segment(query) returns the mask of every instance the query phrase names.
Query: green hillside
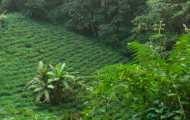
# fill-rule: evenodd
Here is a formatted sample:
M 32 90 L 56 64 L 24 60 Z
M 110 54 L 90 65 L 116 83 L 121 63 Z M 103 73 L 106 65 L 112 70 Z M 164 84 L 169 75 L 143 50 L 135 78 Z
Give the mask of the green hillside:
M 91 38 L 85 37 L 69 31 L 62 26 L 58 25 L 54 25 L 43 22 L 36 21 L 25 17 L 17 13 L 14 14 L 7 14 L 7 19 L 3 21 L 0 32 L 0 77 L 1 75 L 0 84 L 0 119 L 6 118 L 8 115 L 10 120 L 12 115 L 13 118 L 27 119 L 31 118 L 35 113 L 36 117 L 40 114 L 44 118 L 50 116 L 54 116 L 62 118 L 66 110 L 73 112 L 80 113 L 83 108 L 83 104 L 85 101 L 80 99 L 76 99 L 77 95 L 81 95 L 78 89 L 74 90 L 74 96 L 67 98 L 66 96 L 63 102 L 64 103 L 59 106 L 50 105 L 46 103 L 44 103 L 37 105 L 34 104 L 35 100 L 35 95 L 33 95 L 31 90 L 25 89 L 25 85 L 33 78 L 37 75 L 37 70 L 38 62 L 42 60 L 44 64 L 51 64 L 54 66 L 59 63 L 67 63 L 67 68 L 70 68 L 69 71 L 75 71 L 80 73 L 75 76 L 90 76 L 95 71 L 106 66 L 121 62 L 126 63 L 130 60 L 96 42 Z M 89 86 L 92 85 L 93 78 L 84 78 L 83 81 L 85 81 L 85 85 Z M 85 94 L 85 89 L 81 88 L 83 91 Z

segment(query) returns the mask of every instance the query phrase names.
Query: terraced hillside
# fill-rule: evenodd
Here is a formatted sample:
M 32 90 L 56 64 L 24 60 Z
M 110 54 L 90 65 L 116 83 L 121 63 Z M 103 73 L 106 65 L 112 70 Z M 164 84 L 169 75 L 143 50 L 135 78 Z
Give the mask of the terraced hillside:
M 71 97 L 67 99 L 65 99 L 64 103 L 59 106 L 55 106 L 44 103 L 37 105 L 34 104 L 35 98 L 31 91 L 25 89 L 25 85 L 33 78 L 37 75 L 37 70 L 38 62 L 42 60 L 44 64 L 49 64 L 55 65 L 59 63 L 66 63 L 70 71 L 75 71 L 79 72 L 78 76 L 85 76 L 92 75 L 92 71 L 93 72 L 105 66 L 120 62 L 127 63 L 128 59 L 108 49 L 103 47 L 89 38 L 68 31 L 62 26 L 56 26 L 42 22 L 35 21 L 25 17 L 17 13 L 7 15 L 6 21 L 2 23 L 2 27 L 0 31 L 0 107 L 0 119 L 6 118 L 6 116 L 16 116 L 19 118 L 24 119 L 31 116 L 32 114 L 44 116 L 56 116 L 61 118 L 66 110 L 80 113 L 83 108 L 83 104 L 84 100 L 76 99 L 75 97 Z M 85 78 L 84 80 L 86 85 L 91 85 L 93 78 Z M 74 90 L 75 95 L 79 94 L 79 90 Z

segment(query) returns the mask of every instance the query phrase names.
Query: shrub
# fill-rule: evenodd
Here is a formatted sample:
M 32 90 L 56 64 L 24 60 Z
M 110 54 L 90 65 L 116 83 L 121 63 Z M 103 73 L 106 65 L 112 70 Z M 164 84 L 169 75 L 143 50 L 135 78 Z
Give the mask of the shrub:
M 116 101 L 119 106 L 119 110 L 123 105 L 127 108 L 128 106 L 132 111 L 127 114 L 134 114 L 129 118 L 138 119 L 188 119 L 190 118 L 189 114 L 190 110 L 189 100 L 190 92 L 189 94 L 190 74 L 189 64 L 190 58 L 190 40 L 189 42 L 190 36 L 189 34 L 184 34 L 178 41 L 173 49 L 174 53 L 166 58 L 164 58 L 161 49 L 161 55 L 155 54 L 153 50 L 146 46 L 139 43 L 133 42 L 128 45 L 130 49 L 135 55 L 133 63 L 125 64 L 126 65 L 118 64 L 112 65 L 95 72 L 100 75 L 94 76 L 97 80 L 93 82 L 94 86 L 87 89 L 92 93 L 88 95 L 91 100 L 88 100 L 85 104 L 87 108 L 82 112 L 86 115 L 86 118 L 90 117 L 99 118 L 94 114 L 99 110 L 103 111 L 103 118 L 107 118 L 107 114 L 108 108 L 110 101 Z M 105 109 L 100 109 L 99 101 L 103 99 L 106 100 Z M 126 107 L 125 103 L 128 101 L 132 101 Z M 114 114 L 110 117 L 114 118 L 117 111 L 116 109 Z M 122 99 L 118 99 L 118 95 L 122 96 Z M 190 30 L 186 28 L 187 32 Z M 161 35 L 158 33 L 157 37 Z

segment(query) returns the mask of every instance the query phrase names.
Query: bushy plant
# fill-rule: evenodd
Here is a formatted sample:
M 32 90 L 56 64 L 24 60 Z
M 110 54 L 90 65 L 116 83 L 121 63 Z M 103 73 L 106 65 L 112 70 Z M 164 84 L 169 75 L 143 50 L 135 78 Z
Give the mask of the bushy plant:
M 71 94 L 73 94 L 72 91 L 73 91 L 71 87 L 69 85 L 68 80 L 69 82 L 72 78 L 73 80 L 75 79 L 74 76 L 70 75 L 70 73 L 66 71 L 64 71 L 64 69 L 66 65 L 66 63 L 61 64 L 63 65 L 57 64 L 55 69 L 50 63 L 49 65 L 52 71 L 47 73 L 52 76 L 53 76 L 53 80 L 52 78 L 53 81 L 57 81 L 55 85 L 56 85 L 55 103 L 58 104 L 60 104 L 61 103 L 62 95 L 65 91 L 65 90 L 69 90 Z M 71 79 L 68 79 L 69 78 Z
M 53 98 L 53 103 L 60 104 L 61 104 L 62 96 L 63 93 L 67 90 L 69 90 L 69 93 L 72 94 L 72 89 L 69 85 L 69 83 L 73 84 L 77 84 L 76 81 L 74 81 L 70 82 L 70 79 L 76 80 L 74 76 L 70 75 L 72 73 L 70 72 L 64 71 L 64 69 L 66 65 L 66 63 L 61 64 L 63 65 L 57 64 L 55 69 L 50 63 L 49 65 L 52 71 L 48 72 L 48 70 L 46 66 L 44 66 L 42 61 L 39 62 L 38 71 L 39 75 L 30 81 L 26 86 L 26 88 L 34 88 L 34 92 L 36 92 L 38 93 L 36 97 L 36 104 L 39 102 L 43 95 L 45 96 L 45 101 L 51 103 L 51 98 Z
M 47 67 L 44 66 L 42 61 L 40 61 L 38 67 L 38 69 L 39 75 L 33 79 L 29 82 L 28 83 L 26 86 L 27 89 L 27 87 L 30 88 L 34 88 L 34 92 L 37 92 L 36 101 L 35 103 L 37 104 L 40 100 L 43 95 L 45 96 L 45 100 L 46 102 L 50 102 L 50 96 L 49 89 L 54 89 L 54 86 L 52 84 L 52 79 L 51 81 L 50 76 L 51 75 L 47 74 Z
M 189 42 L 190 36 L 189 34 L 185 34 L 180 38 L 178 39 L 177 43 L 173 49 L 174 53 L 166 58 L 164 58 L 161 50 L 161 55 L 155 54 L 153 50 L 146 46 L 139 43 L 133 42 L 128 45 L 130 49 L 134 54 L 134 59 L 133 63 L 125 64 L 126 65 L 118 64 L 109 66 L 96 72 L 96 73 L 100 74 L 95 77 L 97 80 L 97 86 L 89 88 L 92 94 L 88 96 L 92 99 L 84 103 L 88 105 L 87 106 L 83 113 L 88 117 L 93 117 L 98 118 L 94 115 L 98 110 L 103 111 L 102 118 L 107 118 L 107 113 L 110 101 L 116 101 L 121 105 L 127 102 L 122 101 L 130 101 L 130 104 L 124 106 L 130 108 L 127 113 L 132 115 L 129 119 L 190 119 L 189 113 L 190 111 L 189 98 L 190 94 L 189 89 L 190 79 L 190 71 L 189 67 L 190 55 L 190 40 Z M 99 109 L 100 104 L 99 103 L 100 100 L 106 100 L 104 109 Z M 115 114 L 109 117 L 113 118 Z M 122 99 L 118 97 L 122 95 Z M 117 113 L 116 109 L 114 113 Z M 187 31 L 190 30 L 186 28 Z

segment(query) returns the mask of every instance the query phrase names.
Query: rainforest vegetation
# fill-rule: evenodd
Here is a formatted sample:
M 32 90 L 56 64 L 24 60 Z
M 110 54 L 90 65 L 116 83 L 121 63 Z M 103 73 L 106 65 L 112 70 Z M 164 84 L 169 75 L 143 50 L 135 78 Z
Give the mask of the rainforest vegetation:
M 0 119 L 5 120 L 24 120 L 28 119 L 41 120 L 127 120 L 190 120 L 190 28 L 189 24 L 190 0 L 0 0 L 0 69 L 0 111 Z

